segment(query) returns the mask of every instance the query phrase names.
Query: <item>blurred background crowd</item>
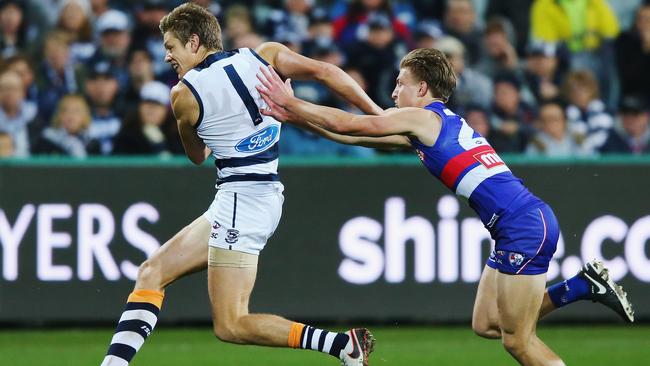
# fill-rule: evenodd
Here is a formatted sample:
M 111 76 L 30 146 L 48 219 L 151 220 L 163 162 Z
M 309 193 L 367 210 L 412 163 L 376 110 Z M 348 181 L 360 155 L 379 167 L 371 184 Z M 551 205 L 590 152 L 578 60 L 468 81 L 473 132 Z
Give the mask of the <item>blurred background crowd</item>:
M 458 86 L 448 105 L 464 117 L 470 125 L 488 139 L 498 152 L 567 157 L 617 153 L 641 154 L 650 152 L 650 5 L 638 0 L 429 0 L 407 1 L 373 0 L 290 0 L 262 1 L 240 0 L 195 0 L 219 17 L 226 49 L 258 46 L 263 41 L 277 41 L 304 55 L 340 66 L 356 79 L 369 95 L 385 109 L 394 106 L 391 96 L 401 57 L 414 48 L 434 47 L 447 54 L 458 76 Z M 0 157 L 23 157 L 46 154 L 82 157 L 93 155 L 168 155 L 184 153 L 169 105 L 169 89 L 179 80 L 164 60 L 165 51 L 158 25 L 161 18 L 182 1 L 172 0 L 123 1 L 115 0 L 1 0 L 0 5 Z M 281 152 L 285 155 L 330 155 L 369 156 L 383 152 L 333 143 L 303 130 L 284 125 Z M 294 93 L 305 100 L 358 112 L 316 82 L 293 81 Z

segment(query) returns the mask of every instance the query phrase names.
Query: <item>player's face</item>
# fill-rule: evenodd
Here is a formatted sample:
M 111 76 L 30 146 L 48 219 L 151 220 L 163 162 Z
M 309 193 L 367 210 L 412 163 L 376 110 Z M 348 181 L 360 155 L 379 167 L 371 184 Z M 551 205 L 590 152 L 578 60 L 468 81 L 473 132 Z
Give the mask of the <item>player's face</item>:
M 195 53 L 191 50 L 192 45 L 189 41 L 185 45 L 169 31 L 164 34 L 164 46 L 166 50 L 165 58 L 165 62 L 169 63 L 176 73 L 178 74 L 179 78 L 182 78 L 186 72 L 192 69 L 196 64 L 196 60 Z
M 396 80 L 396 85 L 392 94 L 392 98 L 398 108 L 417 106 L 418 94 L 422 83 L 413 76 L 409 69 L 405 68 L 402 68 Z

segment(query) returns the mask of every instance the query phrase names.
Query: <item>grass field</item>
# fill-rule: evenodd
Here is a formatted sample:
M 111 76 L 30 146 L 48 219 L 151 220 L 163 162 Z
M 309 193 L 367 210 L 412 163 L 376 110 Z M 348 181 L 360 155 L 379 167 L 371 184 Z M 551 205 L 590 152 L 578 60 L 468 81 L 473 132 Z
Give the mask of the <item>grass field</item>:
M 209 328 L 161 328 L 157 329 L 139 354 L 134 358 L 133 366 L 232 365 L 296 366 L 300 365 L 317 366 L 338 365 L 336 360 L 313 351 L 278 349 L 248 346 L 238 346 L 221 343 L 214 338 Z M 372 328 L 377 340 L 377 348 L 371 359 L 371 365 L 377 366 L 388 365 L 458 366 L 467 365 L 516 365 L 503 350 L 499 342 L 481 339 L 475 336 L 466 327 L 384 327 Z M 638 326 L 548 326 L 540 329 L 540 336 L 572 366 L 586 365 L 641 366 L 650 365 L 650 325 Z M 98 365 L 112 334 L 112 328 L 85 330 L 0 330 L 0 365 L 23 366 L 56 366 Z

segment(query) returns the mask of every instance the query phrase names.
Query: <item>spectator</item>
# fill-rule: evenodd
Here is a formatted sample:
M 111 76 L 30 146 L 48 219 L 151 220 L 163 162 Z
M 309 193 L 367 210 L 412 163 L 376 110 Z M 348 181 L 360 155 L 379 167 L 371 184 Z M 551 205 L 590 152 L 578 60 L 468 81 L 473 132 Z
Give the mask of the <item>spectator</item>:
M 497 152 L 501 152 L 502 147 L 505 153 L 512 149 L 508 148 L 511 144 L 510 138 L 499 131 L 492 128 L 491 123 L 491 114 L 489 110 L 477 104 L 469 104 L 464 111 L 464 117 L 468 125 L 486 139 Z
M 490 19 L 496 16 L 504 17 L 511 22 L 515 32 L 516 38 L 515 46 L 519 55 L 523 56 L 525 53 L 526 46 L 529 39 L 530 21 L 530 11 L 533 0 L 519 0 L 515 1 L 507 0 L 489 0 L 485 16 Z
M 477 20 L 475 10 L 471 0 L 448 0 L 446 12 L 445 10 L 443 29 L 445 33 L 454 37 L 462 42 L 465 48 L 467 57 L 466 61 L 471 65 L 475 65 L 478 61 L 480 56 L 480 48 L 482 33 L 477 24 Z
M 159 28 L 160 20 L 168 13 L 169 9 L 163 0 L 146 0 L 136 6 L 135 16 L 137 21 L 132 34 L 137 35 L 133 40 L 131 47 L 139 49 L 146 49 L 152 57 L 155 75 L 160 76 L 174 72 L 168 64 L 164 62 L 165 55 L 166 51 L 163 44 L 163 38 Z
M 645 3 L 638 8 L 634 26 L 626 32 L 622 33 L 616 41 L 616 57 L 617 69 L 621 87 L 621 94 L 626 95 L 635 95 L 642 96 L 650 101 L 650 73 L 647 72 L 650 70 L 650 3 Z
M 88 2 L 81 0 L 63 0 L 60 6 L 56 29 L 66 33 L 70 42 L 70 57 L 73 63 L 84 63 L 95 53 L 96 47 L 93 41 L 93 32 L 89 17 L 90 11 L 90 7 Z
M 619 31 L 617 19 L 605 0 L 566 1 L 544 0 L 534 0 L 531 13 L 532 38 L 547 42 L 567 42 L 570 52 L 577 53 L 598 49 L 604 41 L 610 40 L 616 37 Z
M 109 0 L 90 0 L 92 16 L 94 19 L 98 19 L 103 15 L 111 10 L 109 6 Z
M 347 7 L 345 14 L 334 19 L 334 35 L 335 39 L 340 46 L 345 49 L 357 43 L 366 39 L 369 31 L 368 22 L 370 14 L 383 14 L 389 18 L 388 24 L 392 31 L 393 36 L 405 42 L 411 42 L 411 34 L 406 24 L 401 21 L 395 16 L 388 0 L 352 0 Z
M 347 56 L 350 64 L 360 70 L 368 84 L 368 94 L 377 104 L 385 108 L 394 105 L 394 101 L 390 98 L 398 71 L 398 63 L 407 50 L 404 43 L 395 38 L 392 22 L 386 13 L 374 13 L 367 16 L 368 35 L 366 40 L 357 43 L 348 49 Z
M 437 21 L 429 20 L 424 20 L 418 23 L 414 36 L 415 43 L 417 48 L 434 48 L 435 42 L 443 36 L 443 32 L 440 26 Z
M 223 11 L 220 1 L 208 0 L 192 0 L 192 2 L 207 9 L 209 11 L 216 17 L 220 19 L 221 19 L 222 9 Z
M 0 3 L 0 56 L 5 58 L 13 55 L 27 51 L 27 47 L 33 37 L 29 37 L 28 33 L 28 25 L 25 17 L 24 6 L 23 2 L 15 0 L 2 0 Z
M 530 106 L 521 100 L 520 89 L 521 85 L 520 81 L 514 73 L 504 73 L 497 76 L 494 80 L 494 99 L 492 107 L 492 126 L 498 131 L 506 137 L 503 145 L 498 147 L 500 151 L 507 152 L 523 152 L 526 145 L 531 134 L 535 116 L 534 111 Z
M 35 145 L 33 150 L 33 154 L 63 155 L 78 158 L 84 158 L 90 154 L 98 154 L 100 149 L 98 141 L 92 139 L 88 133 L 91 120 L 89 108 L 83 97 L 79 95 L 70 94 L 62 97 L 58 104 L 50 126 L 43 130 L 42 135 Z
M 630 95 L 622 97 L 619 109 L 620 124 L 610 131 L 608 138 L 601 148 L 601 153 L 624 153 L 645 154 L 650 153 L 650 133 L 649 122 L 650 114 L 648 110 L 648 102 L 644 97 Z
M 130 82 L 127 89 L 124 94 L 125 109 L 128 113 L 136 108 L 139 102 L 141 87 L 147 83 L 154 80 L 155 78 L 153 67 L 153 61 L 149 52 L 145 49 L 132 49 L 129 54 L 129 62 L 128 66 Z
M 35 76 L 32 65 L 31 59 L 26 56 L 20 54 L 7 58 L 5 61 L 6 70 L 16 72 L 21 77 L 25 94 L 27 100 L 34 103 L 38 103 L 38 89 L 35 82 Z
M 90 105 L 92 120 L 88 133 L 90 138 L 98 140 L 100 144 L 100 152 L 105 155 L 111 153 L 113 149 L 113 139 L 120 129 L 122 124 L 121 118 L 117 112 L 122 108 L 117 108 L 118 104 L 117 98 L 118 86 L 118 82 L 116 77 L 112 72 L 108 63 L 100 63 L 95 65 L 94 69 L 90 72 L 89 77 L 86 81 L 86 92 Z
M 514 32 L 510 23 L 506 19 L 500 18 L 494 18 L 487 23 L 483 38 L 483 53 L 479 61 L 476 66 L 476 70 L 493 79 L 499 73 L 505 71 L 517 71 L 519 64 L 518 56 L 515 47 L 513 46 L 514 38 Z
M 588 153 L 596 153 L 605 142 L 610 130 L 614 125 L 613 117 L 606 111 L 606 107 L 603 101 L 599 99 L 599 92 L 598 83 L 592 73 L 586 70 L 574 71 L 568 74 L 563 88 L 565 97 L 569 104 L 566 110 L 570 130 L 572 134 L 579 135 L 584 138 L 583 147 Z
M 334 39 L 334 30 L 333 25 L 329 18 L 329 15 L 327 9 L 320 7 L 316 7 L 312 9 L 310 15 L 309 26 L 308 30 L 309 34 L 309 38 L 313 40 L 313 39 L 322 38 L 320 37 Z
M 170 100 L 169 95 L 170 91 L 169 87 L 158 81 L 150 81 L 143 85 L 140 94 L 140 100 L 137 110 L 128 118 L 115 139 L 113 154 L 130 154 L 167 156 L 171 154 L 179 154 L 183 152 L 175 120 L 170 112 L 169 105 Z
M 310 12 L 313 6 L 314 0 L 283 0 L 284 9 L 276 9 L 272 10 L 267 21 L 265 34 L 271 35 L 272 38 L 276 38 L 279 34 L 288 33 L 296 34 L 302 40 L 309 38 L 309 28 Z
M 131 41 L 131 36 L 129 32 L 129 21 L 126 14 L 117 10 L 110 10 L 105 12 L 97 19 L 96 26 L 96 30 L 100 38 L 100 46 L 89 61 L 88 68 L 92 69 L 95 65 L 100 64 L 108 63 L 118 81 L 120 88 L 126 88 L 128 84 L 128 76 L 127 61 L 128 51 Z
M 70 57 L 69 40 L 67 34 L 60 31 L 53 31 L 47 35 L 44 44 L 44 60 L 38 72 L 37 79 L 37 83 L 39 91 L 38 101 L 39 111 L 43 119 L 48 120 L 51 118 L 55 108 L 60 98 L 64 95 L 79 92 L 83 71 L 80 65 L 75 65 Z
M 571 70 L 588 69 L 593 70 L 603 90 L 610 92 L 602 97 L 608 103 L 615 100 L 615 83 L 611 76 L 615 74 L 614 63 L 613 41 L 620 31 L 617 20 L 606 0 L 557 1 L 553 0 L 536 0 L 532 6 L 531 15 L 531 26 L 533 39 L 546 42 L 562 42 L 566 43 L 571 54 Z
M 240 36 L 237 38 L 232 46 L 233 49 L 246 48 L 256 49 L 257 47 L 265 41 L 260 35 L 254 32 L 253 32 Z
M 12 157 L 15 155 L 15 151 L 13 142 L 12 138 L 10 134 L 6 132 L 0 132 L 0 159 L 5 158 Z
M 532 42 L 528 48 L 527 52 L 527 56 L 523 73 L 523 77 L 526 85 L 526 92 L 531 95 L 531 101 L 538 105 L 544 101 L 559 98 L 560 94 L 560 85 L 564 72 L 565 66 L 559 55 L 558 45 L 554 43 Z
M 477 104 L 485 108 L 489 108 L 491 102 L 492 86 L 491 80 L 482 74 L 465 65 L 465 49 L 462 43 L 453 37 L 447 36 L 441 38 L 433 45 L 447 56 L 457 76 L 457 86 L 452 95 L 448 104 L 451 109 L 455 110 L 459 113 L 462 113 L 464 108 L 471 104 Z
M 20 76 L 14 72 L 6 71 L 0 75 L 0 132 L 8 133 L 12 138 L 15 154 L 15 156 L 22 157 L 29 156 L 30 146 L 30 137 L 34 135 L 39 125 L 37 118 L 37 108 L 35 104 L 26 100 L 22 82 Z
M 539 130 L 532 138 L 526 149 L 527 155 L 541 155 L 549 157 L 567 157 L 579 155 L 583 153 L 580 146 L 581 138 L 570 133 L 567 127 L 567 122 L 564 108 L 558 102 L 550 101 L 544 101 L 539 108 Z
M 247 36 L 247 35 L 255 33 L 253 29 L 253 24 L 249 10 L 244 5 L 234 5 L 225 10 L 225 25 L 223 33 L 223 41 L 225 49 L 232 49 L 238 38 Z

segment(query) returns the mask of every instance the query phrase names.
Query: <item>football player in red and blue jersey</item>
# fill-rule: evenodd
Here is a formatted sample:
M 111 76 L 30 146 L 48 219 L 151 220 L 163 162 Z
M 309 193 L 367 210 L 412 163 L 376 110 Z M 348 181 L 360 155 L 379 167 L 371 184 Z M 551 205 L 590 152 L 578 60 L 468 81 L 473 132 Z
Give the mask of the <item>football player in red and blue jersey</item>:
M 425 167 L 449 189 L 469 202 L 495 241 L 495 247 L 487 262 L 480 281 L 474 307 L 472 326 L 478 335 L 488 338 L 501 339 L 508 352 L 522 365 L 564 365 L 563 361 L 536 336 L 536 324 L 539 318 L 558 308 L 579 300 L 590 299 L 610 307 L 630 323 L 634 320 L 633 309 L 623 289 L 611 280 L 602 262 L 595 260 L 586 264 L 576 276 L 545 289 L 547 268 L 556 248 L 560 230 L 552 208 L 530 192 L 501 159 L 485 138 L 470 128 L 464 119 L 444 106 L 456 85 L 456 77 L 445 55 L 434 49 L 416 49 L 402 59 L 397 83 L 392 96 L 398 106 L 379 115 L 355 115 L 333 108 L 315 105 L 294 97 L 289 80 L 283 81 L 272 68 L 260 68 L 258 89 L 268 106 L 262 113 L 312 130 L 341 143 L 384 148 L 409 148 L 415 151 Z

